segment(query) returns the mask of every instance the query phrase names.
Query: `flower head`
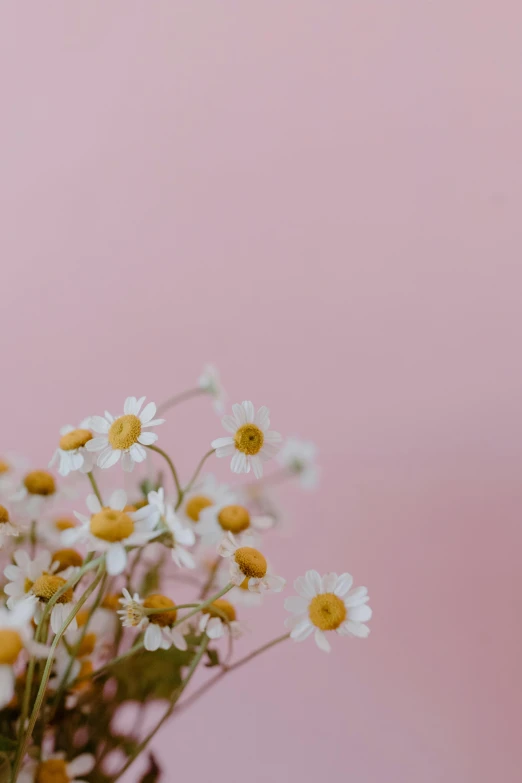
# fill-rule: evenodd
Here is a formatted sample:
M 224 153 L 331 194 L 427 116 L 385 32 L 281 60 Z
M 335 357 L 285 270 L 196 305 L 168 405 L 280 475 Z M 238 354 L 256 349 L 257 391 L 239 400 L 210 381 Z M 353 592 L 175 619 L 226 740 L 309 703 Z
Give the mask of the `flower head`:
M 4 588 L 4 592 L 8 595 L 7 604 L 9 608 L 13 609 L 19 601 L 30 595 L 33 584 L 45 573 L 51 573 L 57 569 L 57 564 L 52 566 L 52 556 L 50 552 L 46 550 L 42 550 L 32 559 L 26 551 L 21 549 L 16 549 L 13 554 L 13 558 L 16 564 L 9 564 L 4 570 L 4 574 L 9 581 Z
M 277 457 L 279 463 L 288 470 L 299 477 L 299 481 L 303 488 L 308 489 L 314 488 L 317 484 L 319 476 L 319 470 L 316 461 L 316 447 L 314 443 L 309 441 L 304 441 L 295 437 L 289 437 L 284 443 Z
M 153 491 L 148 494 L 148 500 L 150 508 L 154 510 L 156 524 L 160 519 L 168 532 L 170 533 L 170 540 L 169 544 L 174 562 L 180 567 L 195 568 L 195 562 L 191 554 L 187 551 L 187 547 L 193 546 L 195 542 L 195 535 L 192 528 L 185 526 L 174 510 L 173 505 L 165 501 L 164 492 L 163 487 L 157 491 Z
M 149 651 L 155 651 L 159 649 L 168 649 L 173 646 L 181 650 L 187 650 L 187 644 L 183 634 L 182 629 L 186 630 L 184 622 L 174 628 L 170 627 L 176 620 L 177 613 L 174 602 L 170 598 L 159 594 L 151 595 L 143 599 L 136 592 L 132 597 L 128 590 L 123 589 L 123 598 L 119 600 L 123 608 L 118 611 L 124 627 L 135 627 L 141 630 L 145 629 L 144 644 L 145 649 Z M 157 610 L 152 613 L 147 614 L 147 610 Z
M 267 515 L 252 515 L 247 507 L 237 502 L 234 497 L 229 497 L 216 504 L 203 509 L 200 515 L 200 520 L 195 529 L 202 538 L 203 545 L 214 547 L 220 542 L 224 534 L 230 532 L 236 535 L 249 531 L 264 531 L 274 526 L 274 518 Z
M 324 632 L 335 631 L 341 635 L 349 635 L 365 638 L 369 635 L 369 627 L 364 623 L 371 618 L 372 612 L 367 603 L 369 599 L 366 587 L 352 588 L 353 580 L 350 574 L 344 573 L 339 576 L 335 573 L 330 573 L 321 577 L 317 571 L 311 570 L 295 581 L 294 586 L 298 595 L 285 599 L 285 608 L 293 614 L 285 623 L 291 630 L 291 637 L 297 641 L 302 641 L 315 631 L 315 641 L 320 649 L 329 652 L 331 648 Z
M 91 772 L 95 765 L 95 757 L 89 753 L 82 754 L 70 761 L 66 760 L 64 753 L 43 754 L 41 760 L 30 759 L 25 762 L 18 778 L 18 783 L 85 783 L 83 777 Z
M 33 600 L 25 600 L 20 602 L 12 609 L 0 607 L 0 709 L 10 702 L 14 694 L 15 673 L 13 668 L 17 661 L 20 654 L 24 648 L 37 657 L 47 656 L 48 649 L 34 642 L 31 621 L 34 613 L 35 605 Z
M 217 413 L 222 413 L 224 409 L 224 405 L 227 397 L 226 393 L 221 383 L 218 371 L 213 365 L 207 364 L 203 369 L 203 371 L 199 378 L 198 383 L 199 387 L 209 394 L 213 399 L 214 408 Z
M 10 499 L 17 509 L 18 513 L 32 520 L 41 518 L 42 514 L 50 508 L 55 501 L 62 497 L 70 495 L 67 490 L 59 490 L 54 475 L 48 471 L 38 469 L 30 471 L 23 476 L 21 484 Z
M 206 633 L 210 639 L 218 639 L 224 636 L 228 631 L 233 639 L 239 639 L 243 634 L 245 629 L 237 620 L 237 614 L 234 606 L 227 599 L 218 599 L 203 610 L 199 625 L 199 630 Z
M 118 490 L 112 494 L 108 506 L 103 507 L 94 494 L 89 495 L 86 500 L 86 505 L 92 516 L 86 516 L 77 512 L 75 514 L 81 524 L 76 527 L 65 530 L 62 534 L 63 545 L 69 547 L 78 542 L 85 542 L 88 550 L 106 552 L 107 572 L 112 576 L 122 573 L 127 565 L 127 546 L 142 546 L 158 535 L 159 531 L 155 531 L 156 517 L 153 510 L 147 505 L 137 511 L 125 511 L 127 504 L 127 494 L 122 490 Z
M 237 586 L 241 586 L 246 578 L 248 582 L 248 590 L 255 592 L 268 591 L 279 592 L 285 587 L 286 580 L 269 572 L 268 564 L 263 554 L 259 550 L 249 545 L 250 541 L 247 537 L 240 544 L 230 531 L 222 540 L 218 547 L 218 553 L 223 557 L 229 559 L 230 565 L 229 569 L 230 581 Z
M 209 474 L 190 491 L 187 492 L 177 513 L 185 521 L 197 532 L 198 527 L 202 512 L 209 507 L 217 505 L 229 499 L 231 503 L 234 497 L 228 485 L 219 483 L 213 475 Z
M 232 435 L 214 440 L 211 444 L 216 451 L 216 457 L 223 457 L 232 456 L 231 469 L 233 473 L 248 473 L 252 469 L 257 479 L 263 475 L 263 463 L 276 455 L 282 438 L 279 433 L 268 429 L 270 425 L 269 410 L 265 405 L 256 412 L 254 406 L 251 401 L 244 401 L 240 404 L 232 405 L 233 414 L 222 417 L 222 425 Z
M 102 468 L 109 468 L 121 459 L 124 471 L 132 471 L 135 463 L 141 463 L 146 459 L 147 453 L 144 447 L 154 444 L 158 437 L 155 433 L 145 431 L 145 428 L 156 426 L 163 423 L 164 419 L 154 419 L 156 411 L 156 406 L 152 401 L 141 410 L 145 397 L 138 398 L 129 397 L 124 401 L 124 414 L 116 418 L 106 411 L 104 416 L 92 416 L 89 421 L 90 427 L 97 435 L 86 443 L 85 448 L 91 452 L 100 452 L 97 461 L 97 465 Z
M 63 476 L 67 476 L 70 472 L 78 470 L 84 473 L 91 471 L 95 460 L 94 455 L 86 449 L 86 444 L 94 438 L 89 428 L 90 419 L 86 418 L 78 427 L 67 425 L 60 430 L 60 436 L 59 444 L 48 466 L 51 467 L 58 461 L 58 472 Z
M 18 537 L 22 531 L 22 528 L 13 523 L 8 509 L 4 506 L 0 504 L 0 548 L 1 550 L 8 537 Z

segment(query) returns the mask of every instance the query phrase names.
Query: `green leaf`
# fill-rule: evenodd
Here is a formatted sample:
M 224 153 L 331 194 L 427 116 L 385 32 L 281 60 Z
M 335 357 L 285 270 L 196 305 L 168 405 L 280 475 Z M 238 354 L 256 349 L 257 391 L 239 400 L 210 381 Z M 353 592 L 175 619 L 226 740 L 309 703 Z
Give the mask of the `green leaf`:
M 111 669 L 111 674 L 116 678 L 118 685 L 117 702 L 132 700 L 141 702 L 156 699 L 169 699 L 182 682 L 181 668 L 189 665 L 194 655 L 194 650 L 180 651 L 173 647 L 169 650 L 159 650 L 155 652 L 145 651 L 140 652 L 126 659 Z
M 7 737 L 0 735 L 0 753 L 6 753 L 13 752 L 17 747 L 17 742 Z
M 207 649 L 208 662 L 204 664 L 208 668 L 219 666 L 220 664 L 219 652 L 215 649 Z
M 152 753 L 149 753 L 148 760 L 149 758 L 149 767 L 145 773 L 140 779 L 139 783 L 157 783 L 160 777 L 161 773 L 161 769 Z

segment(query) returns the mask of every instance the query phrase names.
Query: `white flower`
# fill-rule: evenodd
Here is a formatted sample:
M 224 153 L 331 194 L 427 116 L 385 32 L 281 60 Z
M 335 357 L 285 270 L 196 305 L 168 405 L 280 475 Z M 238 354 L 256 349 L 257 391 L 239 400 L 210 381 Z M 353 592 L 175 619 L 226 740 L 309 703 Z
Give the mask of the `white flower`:
M 5 497 L 12 495 L 18 483 L 16 477 L 20 473 L 27 468 L 27 460 L 15 454 L 9 453 L 0 456 L 0 496 Z
M 30 654 L 40 657 L 47 657 L 48 652 L 47 648 L 34 642 L 31 624 L 35 606 L 34 599 L 21 601 L 11 610 L 0 606 L 0 709 L 10 702 L 14 694 L 15 673 L 13 668 L 17 661 L 20 653 L 24 648 L 28 650 Z
M 4 570 L 4 574 L 9 581 L 4 588 L 4 592 L 9 596 L 7 600 L 7 605 L 10 609 L 14 609 L 17 603 L 29 595 L 33 584 L 45 573 L 52 573 L 58 567 L 58 563 L 52 565 L 52 556 L 50 552 L 46 550 L 39 551 L 33 560 L 25 550 L 19 549 L 13 553 L 13 558 L 16 564 L 9 564 Z
M 2 549 L 8 537 L 18 537 L 24 528 L 14 524 L 11 519 L 8 509 L 4 506 L 0 504 L 0 549 Z
M 176 606 L 168 597 L 160 595 L 152 595 L 143 600 L 136 592 L 132 597 L 128 590 L 123 588 L 123 598 L 119 600 L 123 607 L 118 613 L 124 627 L 135 627 L 141 630 L 145 629 L 144 642 L 145 649 L 149 651 L 155 651 L 161 648 L 166 650 L 173 646 L 181 650 L 187 650 L 187 642 L 182 634 L 188 630 L 187 623 L 180 623 L 174 628 L 169 627 L 176 621 L 176 611 L 168 608 Z M 146 613 L 146 609 L 163 609 L 167 611 L 148 615 Z
M 82 776 L 89 774 L 95 767 L 95 756 L 86 753 L 79 755 L 71 761 L 65 761 L 65 753 L 54 753 L 52 754 L 43 754 L 41 762 L 30 758 L 26 761 L 18 777 L 18 783 L 38 783 L 45 781 L 56 781 L 62 783 L 86 783 Z
M 277 456 L 279 463 L 289 471 L 299 476 L 299 480 L 303 488 L 310 489 L 314 488 L 317 484 L 319 475 L 319 471 L 316 461 L 316 446 L 313 442 L 301 440 L 295 437 L 288 437 Z
M 239 534 L 248 530 L 252 532 L 253 530 L 262 531 L 272 528 L 275 521 L 273 517 L 265 515 L 252 515 L 246 506 L 241 505 L 231 496 L 217 504 L 203 509 L 200 514 L 200 520 L 195 529 L 202 538 L 203 545 L 212 547 L 216 547 L 227 532 Z
M 233 503 L 234 495 L 229 486 L 225 484 L 220 484 L 214 476 L 209 474 L 190 491 L 184 496 L 183 501 L 177 513 L 197 532 L 201 512 L 205 509 L 210 506 L 219 504 L 229 499 Z
M 122 573 L 127 565 L 127 546 L 141 547 L 160 533 L 154 530 L 156 522 L 155 512 L 148 505 L 134 512 L 123 511 L 127 504 L 127 494 L 122 490 L 116 490 L 109 499 L 109 506 L 103 507 L 93 493 L 86 498 L 87 509 L 92 513 L 90 517 L 74 512 L 81 524 L 77 527 L 66 530 L 62 533 L 63 546 L 70 546 L 79 541 L 84 541 L 89 551 L 106 552 L 107 572 L 112 576 Z
M 50 472 L 42 470 L 32 470 L 24 476 L 21 484 L 9 500 L 15 505 L 18 513 L 33 521 L 37 519 L 40 523 L 43 514 L 47 512 L 58 499 L 72 496 L 72 491 L 68 489 L 58 489 L 54 476 Z
M 245 631 L 245 627 L 237 621 L 237 617 L 235 608 L 228 600 L 222 599 L 218 599 L 203 611 L 199 624 L 199 628 L 200 632 L 205 632 L 210 639 L 220 639 L 228 632 L 234 640 L 241 637 Z
M 240 586 L 235 586 L 226 594 L 232 603 L 247 607 L 251 607 L 260 606 L 263 602 L 264 597 L 263 593 L 253 592 L 248 589 L 248 580 L 245 579 Z M 215 584 L 216 592 L 225 587 L 230 582 L 228 572 L 219 569 L 216 575 Z
M 366 639 L 370 630 L 365 623 L 373 616 L 370 607 L 366 605 L 369 599 L 366 587 L 352 588 L 353 580 L 349 573 L 340 574 L 330 573 L 321 577 L 317 571 L 311 570 L 293 583 L 298 595 L 285 599 L 285 608 L 294 615 L 284 622 L 291 630 L 291 637 L 297 641 L 302 641 L 315 631 L 315 641 L 320 649 L 329 652 L 331 648 L 324 631 L 335 631 L 341 635 L 350 635 Z
M 221 383 L 218 371 L 213 365 L 207 364 L 203 369 L 203 371 L 199 378 L 198 383 L 199 387 L 208 393 L 213 399 L 214 410 L 218 413 L 222 413 L 224 409 L 224 405 L 227 397 L 226 393 Z
M 141 463 L 146 459 L 147 453 L 144 447 L 154 444 L 158 437 L 155 433 L 144 431 L 144 428 L 153 427 L 163 423 L 165 419 L 154 419 L 156 411 L 156 406 L 152 401 L 141 410 L 145 397 L 138 398 L 128 397 L 124 404 L 124 414 L 116 418 L 106 411 L 104 416 L 92 416 L 89 421 L 91 429 L 99 435 L 86 443 L 86 449 L 91 452 L 100 452 L 97 461 L 97 465 L 102 468 L 108 468 L 117 463 L 121 457 L 123 469 L 129 472 L 133 470 L 135 463 Z
M 266 406 L 261 407 L 256 414 L 254 406 L 251 401 L 244 401 L 240 404 L 232 405 L 233 414 L 222 417 L 222 426 L 233 435 L 214 440 L 211 444 L 216 451 L 216 457 L 232 456 L 231 469 L 233 473 L 248 473 L 252 469 L 257 479 L 263 475 L 263 463 L 277 454 L 282 438 L 279 433 L 268 429 L 270 425 L 269 411 Z
M 173 561 L 180 567 L 195 568 L 195 562 L 191 554 L 187 551 L 186 547 L 190 547 L 194 545 L 195 541 L 195 535 L 192 529 L 184 525 L 175 512 L 172 504 L 165 502 L 164 491 L 162 487 L 157 491 L 151 491 L 148 495 L 149 506 L 154 510 L 155 525 L 161 519 L 165 526 L 171 534 L 171 552 Z
M 58 447 L 49 463 L 50 468 L 58 461 L 58 472 L 63 476 L 67 476 L 70 472 L 79 470 L 84 473 L 90 472 L 94 466 L 95 458 L 93 454 L 86 449 L 86 445 L 93 437 L 89 427 L 90 418 L 86 418 L 78 427 L 68 425 L 60 429 L 60 439 Z
M 249 539 L 245 538 L 241 545 L 237 542 L 232 533 L 228 533 L 222 540 L 218 547 L 218 554 L 230 560 L 229 572 L 230 582 L 239 587 L 248 578 L 248 590 L 255 592 L 268 591 L 279 592 L 284 588 L 286 581 L 283 577 L 276 576 L 269 571 L 267 561 L 260 551 L 248 545 Z

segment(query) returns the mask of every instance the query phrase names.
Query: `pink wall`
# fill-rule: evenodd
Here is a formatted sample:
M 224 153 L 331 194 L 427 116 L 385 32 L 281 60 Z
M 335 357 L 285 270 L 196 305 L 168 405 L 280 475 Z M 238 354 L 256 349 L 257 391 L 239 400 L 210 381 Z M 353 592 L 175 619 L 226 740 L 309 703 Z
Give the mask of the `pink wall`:
M 158 400 L 190 383 L 208 358 L 219 366 L 233 397 L 269 404 L 276 429 L 309 436 L 319 443 L 324 476 L 320 491 L 308 497 L 287 493 L 296 536 L 271 543 L 270 556 L 290 581 L 305 568 L 348 570 L 370 588 L 374 617 L 369 641 L 339 641 L 329 659 L 310 644 L 287 646 L 241 673 L 160 736 L 162 754 L 176 774 L 193 769 L 195 750 L 205 747 L 203 780 L 290 783 L 328 778 L 365 782 L 518 781 L 521 647 L 519 586 L 522 501 L 520 140 L 522 133 L 519 3 L 477 0 L 372 2 L 289 0 L 210 2 L 94 0 L 84 3 L 48 0 L 44 3 L 4 3 L 0 13 L 2 282 L 1 326 L 2 446 L 48 459 L 60 425 L 108 407 L 117 409 L 126 394 L 146 394 Z M 207 404 L 195 402 L 171 417 L 165 437 L 186 473 L 220 430 Z M 282 629 L 282 599 L 270 599 L 244 651 Z

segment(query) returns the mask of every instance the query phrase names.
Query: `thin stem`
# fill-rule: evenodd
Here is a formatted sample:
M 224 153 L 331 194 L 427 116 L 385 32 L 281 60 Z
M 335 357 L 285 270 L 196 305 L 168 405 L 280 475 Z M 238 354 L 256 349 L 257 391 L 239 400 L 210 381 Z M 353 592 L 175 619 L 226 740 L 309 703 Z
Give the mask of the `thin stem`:
M 166 461 L 171 471 L 176 487 L 178 495 L 178 506 L 183 496 L 183 492 L 176 469 L 171 459 L 167 453 L 158 447 L 150 444 L 147 448 L 161 455 Z
M 259 648 L 254 651 L 248 655 L 240 659 L 226 669 L 229 672 L 234 670 L 238 668 L 248 662 L 262 653 L 273 647 L 281 642 L 286 640 L 290 638 L 290 633 L 288 633 L 278 637 Z
M 125 764 L 116 776 L 111 779 L 112 783 L 120 778 L 132 764 L 136 758 L 146 747 L 173 712 L 176 704 L 185 689 L 188 685 L 200 662 L 207 649 L 210 640 L 205 634 L 201 645 L 190 666 L 186 677 L 179 687 L 174 693 L 171 699 L 169 707 L 153 729 L 149 733 L 139 744 Z
M 197 603 L 189 603 L 185 604 L 178 604 L 171 606 L 162 608 L 158 608 L 146 609 L 145 612 L 146 615 L 162 614 L 166 612 L 173 611 L 177 611 L 178 609 L 199 607 L 201 605 Z
M 157 409 L 157 415 L 161 415 L 166 411 L 176 405 L 194 397 L 209 393 L 206 390 L 200 387 L 196 387 L 168 398 L 167 400 L 159 405 Z
M 32 520 L 30 528 L 30 540 L 31 558 L 34 558 L 35 554 L 36 547 L 37 541 L 36 524 L 36 520 Z
M 89 471 L 87 475 L 89 479 L 93 490 L 101 506 L 103 506 L 102 496 L 101 495 L 96 481 L 94 477 L 93 471 Z
M 203 603 L 199 604 L 190 612 L 185 615 L 174 623 L 171 628 L 173 628 L 185 621 L 196 614 L 209 606 L 215 601 L 224 595 L 231 590 L 235 586 L 231 583 L 228 583 L 223 589 Z
M 184 494 L 188 493 L 191 489 L 196 481 L 201 470 L 205 462 L 215 451 L 215 449 L 211 449 L 202 457 L 196 469 L 194 474 L 190 480 L 188 484 L 184 489 Z
M 47 686 L 54 660 L 54 653 L 61 639 L 81 608 L 95 589 L 102 578 L 105 566 L 103 561 L 99 566 L 97 575 L 78 602 L 74 607 L 61 627 L 55 636 L 50 648 L 39 688 L 33 708 L 27 729 L 18 748 L 13 768 L 12 783 L 16 783 L 21 763 L 25 755 L 28 742 L 32 735 L 45 695 Z

